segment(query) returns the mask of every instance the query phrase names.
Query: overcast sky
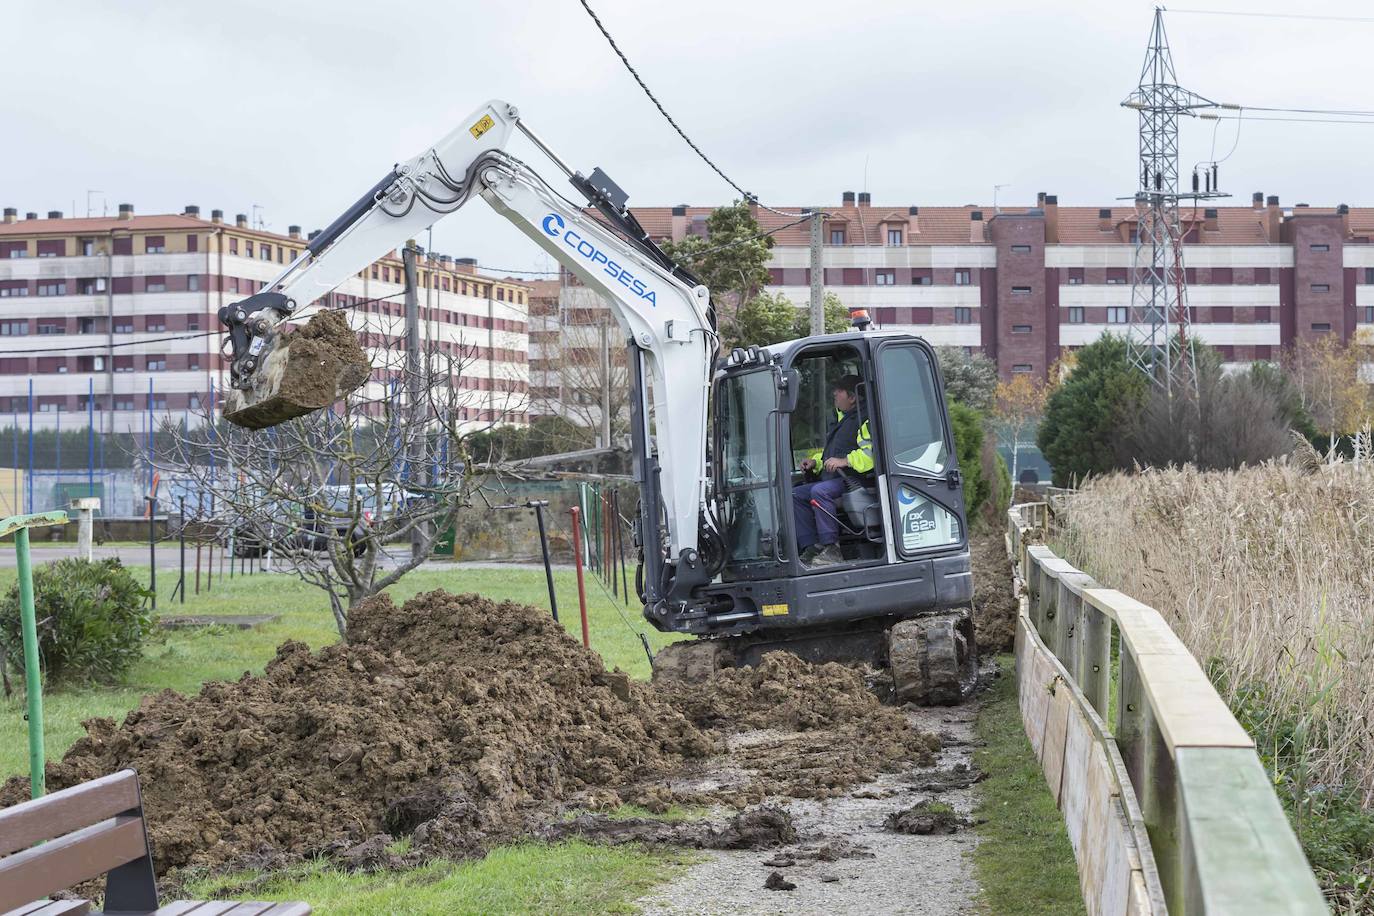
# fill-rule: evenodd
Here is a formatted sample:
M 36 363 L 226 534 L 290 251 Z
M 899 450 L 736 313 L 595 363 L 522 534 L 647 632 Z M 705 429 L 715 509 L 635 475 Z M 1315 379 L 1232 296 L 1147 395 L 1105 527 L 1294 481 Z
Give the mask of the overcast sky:
M 585 172 L 599 165 L 629 192 L 632 204 L 726 203 L 734 193 L 689 151 L 645 98 L 575 0 L 411 0 L 407 2 L 240 0 L 230 3 L 81 0 L 6 0 L 0 116 L 0 205 L 86 215 L 88 189 L 96 215 L 130 201 L 140 213 L 177 212 L 187 203 L 246 214 L 256 204 L 269 230 L 323 227 L 398 161 L 416 154 L 489 97 L 509 100 L 564 159 Z M 879 205 L 990 203 L 997 183 L 1002 204 L 1032 204 L 1037 190 L 1058 193 L 1061 205 L 1104 205 L 1133 191 L 1137 116 L 1118 105 L 1137 83 L 1154 5 L 1140 0 L 928 3 L 911 0 L 692 0 L 676 3 L 593 0 L 593 6 L 670 113 L 733 178 L 771 204 L 837 203 L 842 190 L 869 190 Z M 1211 98 L 1251 106 L 1374 109 L 1365 68 L 1374 25 L 1175 13 L 1166 16 L 1180 83 Z M 1281 195 L 1283 203 L 1374 205 L 1368 176 L 1374 126 L 1265 123 L 1227 123 L 1215 137 L 1223 185 L 1243 205 L 1255 190 Z M 547 258 L 479 202 L 434 230 L 434 249 L 498 267 L 549 268 Z M 1212 125 L 1188 123 L 1182 137 L 1184 169 L 1211 155 Z M 1275 1 L 1197 0 L 1208 9 L 1283 12 L 1309 9 Z M 1371 16 L 1368 2 L 1330 0 L 1310 13 Z

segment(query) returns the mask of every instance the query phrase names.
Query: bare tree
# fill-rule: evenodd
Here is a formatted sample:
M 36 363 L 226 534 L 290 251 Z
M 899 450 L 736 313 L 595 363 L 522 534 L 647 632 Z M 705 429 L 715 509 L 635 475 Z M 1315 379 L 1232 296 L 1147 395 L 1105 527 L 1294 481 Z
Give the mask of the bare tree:
M 487 392 L 463 387 L 464 372 L 477 358 L 477 349 L 460 342 L 425 341 L 418 367 L 408 371 L 402 341 L 367 333 L 363 338 L 376 345 L 371 381 L 330 409 L 294 419 L 268 430 L 249 431 L 218 422 L 207 412 L 201 429 L 167 427 L 172 446 L 156 459 L 164 477 L 181 477 L 190 488 L 213 497 L 217 522 L 233 533 L 239 550 L 258 548 L 327 594 L 340 636 L 346 638 L 349 611 L 361 601 L 393 585 L 431 555 L 436 539 L 453 525 L 479 483 L 476 464 L 467 453 L 467 438 L 524 409 L 513 395 L 497 410 Z
M 1320 430 L 1329 436 L 1328 460 L 1334 462 L 1340 437 L 1355 432 L 1371 419 L 1371 398 L 1369 385 L 1360 378 L 1361 364 L 1368 359 L 1369 342 L 1364 336 L 1347 343 L 1332 332 L 1298 341 L 1288 354 L 1285 365 L 1301 396 L 1302 405 Z

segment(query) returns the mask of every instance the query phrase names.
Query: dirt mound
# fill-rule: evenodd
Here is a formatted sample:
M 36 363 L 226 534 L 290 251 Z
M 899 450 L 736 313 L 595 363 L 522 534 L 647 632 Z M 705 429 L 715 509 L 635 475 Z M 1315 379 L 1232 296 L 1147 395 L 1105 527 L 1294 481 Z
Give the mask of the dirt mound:
M 925 800 L 905 809 L 891 813 L 884 819 L 884 828 L 891 831 L 914 835 L 951 834 L 968 825 L 967 821 L 959 817 L 951 806 L 940 802 Z
M 1011 569 L 1001 528 L 993 526 L 985 526 L 970 537 L 974 583 L 973 612 L 976 639 L 980 652 L 989 654 L 1010 651 L 1014 641 L 1018 604 L 1012 588 Z
M 645 818 L 617 818 L 587 813 L 568 820 L 549 824 L 538 833 L 540 840 L 555 841 L 574 837 L 591 842 L 614 844 L 641 842 L 709 849 L 766 849 L 796 843 L 797 835 L 790 815 L 777 805 L 762 805 L 741 812 L 722 822 L 705 819 L 674 823 Z
M 54 790 L 131 766 L 140 772 L 158 869 L 236 861 L 265 847 L 296 854 L 338 851 L 381 833 L 413 833 L 414 845 L 445 855 L 469 854 L 523 831 L 523 816 L 540 803 L 594 788 L 615 787 L 671 772 L 687 758 L 710 754 L 714 742 L 642 684 L 618 693 L 615 676 L 537 608 L 433 591 L 398 607 L 382 596 L 354 609 L 349 643 L 311 652 L 297 641 L 283 644 L 263 675 L 207 685 L 194 697 L 167 691 L 146 698 L 121 726 L 104 718 L 86 722 L 88 733 L 47 773 Z M 27 795 L 26 782 L 14 779 L 0 793 L 3 803 L 17 802 Z

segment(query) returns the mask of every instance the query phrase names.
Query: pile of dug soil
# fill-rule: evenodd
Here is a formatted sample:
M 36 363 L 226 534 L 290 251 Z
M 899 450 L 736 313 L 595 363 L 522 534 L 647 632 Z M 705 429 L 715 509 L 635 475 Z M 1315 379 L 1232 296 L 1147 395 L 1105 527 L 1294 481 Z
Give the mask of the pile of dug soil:
M 84 737 L 47 774 L 55 790 L 129 766 L 139 770 L 158 870 L 237 861 L 264 848 L 299 854 L 331 851 L 381 833 L 412 834 L 416 845 L 441 855 L 466 856 L 522 831 L 522 815 L 540 803 L 594 787 L 614 787 L 670 771 L 715 749 L 711 740 L 645 686 L 606 673 L 600 661 L 537 608 L 436 591 L 418 596 L 399 608 L 383 595 L 355 608 L 349 643 L 311 652 L 302 643 L 286 642 L 262 675 L 206 685 L 195 697 L 167 691 L 148 697 L 119 727 L 110 719 L 90 720 Z M 0 803 L 15 803 L 27 795 L 26 781 L 12 779 L 0 792 Z
M 998 526 L 984 525 L 981 531 L 973 533 L 970 538 L 974 582 L 973 613 L 976 640 L 981 653 L 990 654 L 1009 651 L 1014 642 L 1018 604 L 1013 592 L 1010 562 L 1008 558 L 1003 533 Z

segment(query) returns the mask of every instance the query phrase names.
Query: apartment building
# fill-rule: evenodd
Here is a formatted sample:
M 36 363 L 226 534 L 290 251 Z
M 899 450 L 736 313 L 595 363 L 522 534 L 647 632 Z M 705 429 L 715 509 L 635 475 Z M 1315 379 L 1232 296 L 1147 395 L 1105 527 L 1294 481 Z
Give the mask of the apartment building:
M 1137 217 L 1134 207 L 1060 207 L 1057 195 L 1041 194 L 1033 208 L 874 206 L 868 193 L 844 192 L 839 206 L 828 207 L 823 231 L 825 285 L 850 307 L 866 307 L 878 326 L 913 330 L 933 343 L 980 350 L 996 361 L 1004 379 L 1020 372 L 1042 377 L 1064 350 L 1078 348 L 1109 332 L 1124 333 L 1130 320 Z M 1278 197 L 1255 192 L 1250 206 L 1185 209 L 1182 215 L 1187 292 L 1193 331 L 1232 364 L 1276 358 L 1282 348 L 1301 338 L 1333 332 L 1347 339 L 1374 321 L 1374 208 L 1281 206 Z M 758 222 L 775 240 L 770 268 L 771 285 L 803 308 L 810 296 L 809 226 L 782 227 L 795 219 L 756 208 Z M 679 240 L 690 234 L 705 235 L 710 207 L 637 207 L 634 214 L 654 238 Z
M 37 428 L 59 425 L 61 413 L 94 410 L 101 430 L 137 428 L 145 416 L 187 418 L 227 383 L 227 362 L 222 354 L 217 309 L 267 286 L 307 245 L 297 225 L 282 235 L 251 228 L 244 214 L 227 224 L 220 209 L 202 219 L 198 206 L 187 206 L 182 213 L 138 216 L 130 204 L 121 204 L 117 218 L 69 218 L 54 210 L 43 217 L 6 208 L 0 221 L 0 425 L 16 414 L 25 425 L 31 408 Z M 476 427 L 494 422 L 527 423 L 530 286 L 520 281 L 483 276 L 472 261 L 428 254 L 420 259 L 418 277 L 422 339 L 460 356 L 463 370 L 453 383 L 465 392 L 462 420 Z M 384 392 L 383 365 L 399 365 L 395 352 L 404 345 L 403 266 L 397 252 L 372 263 L 319 302 L 345 310 L 374 360 L 373 394 Z

